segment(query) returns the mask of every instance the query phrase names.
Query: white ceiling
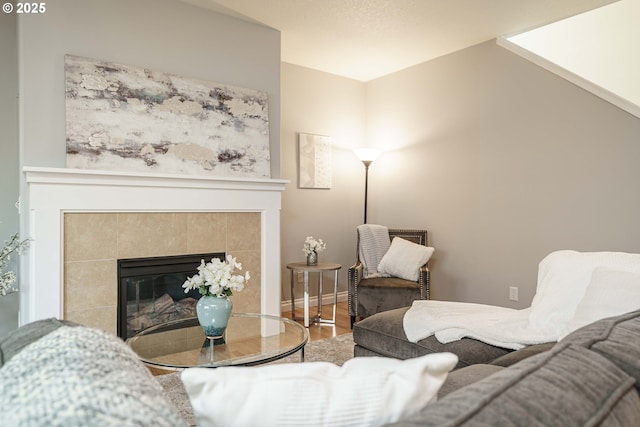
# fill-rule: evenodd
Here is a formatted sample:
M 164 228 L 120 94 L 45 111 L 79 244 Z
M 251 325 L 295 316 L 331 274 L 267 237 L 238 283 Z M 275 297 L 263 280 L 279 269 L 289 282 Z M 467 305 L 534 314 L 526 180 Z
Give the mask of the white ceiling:
M 282 61 L 363 81 L 367 81 L 500 36 L 518 33 L 596 8 L 614 2 L 614 0 L 180 0 L 188 3 L 274 28 L 281 32 L 281 49 Z
M 640 113 L 640 61 L 639 49 L 640 39 L 640 0 L 620 0 L 610 5 L 555 23 L 507 38 L 504 44 L 502 38 L 498 40 L 499 44 L 510 49 L 510 43 L 521 48 L 513 51 L 583 87 L 639 117 Z M 587 87 L 587 81 L 595 86 Z

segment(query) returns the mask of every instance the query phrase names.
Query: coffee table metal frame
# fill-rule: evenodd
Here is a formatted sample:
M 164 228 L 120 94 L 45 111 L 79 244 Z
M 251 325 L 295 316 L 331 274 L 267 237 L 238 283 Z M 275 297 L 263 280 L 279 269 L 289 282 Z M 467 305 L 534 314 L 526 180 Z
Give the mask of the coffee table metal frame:
M 180 370 L 192 367 L 252 366 L 272 362 L 296 353 L 300 352 L 300 361 L 304 362 L 304 348 L 309 339 L 308 331 L 301 324 L 286 318 L 262 314 L 246 313 L 232 313 L 227 332 L 233 327 L 233 322 L 254 319 L 261 322 L 266 321 L 278 322 L 279 330 L 288 332 L 280 332 L 279 337 L 288 336 L 293 342 L 282 347 L 265 352 L 254 352 L 246 354 L 236 348 L 230 349 L 235 340 L 235 337 L 228 337 L 226 332 L 224 338 L 227 342 L 211 346 L 211 342 L 204 334 L 196 318 L 179 319 L 152 326 L 139 332 L 125 342 L 138 354 L 143 363 L 149 366 L 166 370 Z M 150 339 L 155 346 L 157 343 L 171 345 L 171 334 L 192 334 L 188 344 L 176 349 L 167 350 L 167 353 L 157 357 L 147 356 Z M 164 361 L 167 357 L 180 358 L 180 353 L 191 353 L 191 360 L 195 351 L 200 353 L 199 363 L 181 362 Z M 216 360 L 216 351 L 221 352 L 233 353 L 234 357 L 228 357 L 222 360 Z M 264 340 L 261 335 L 248 338 Z M 199 348 L 196 344 L 203 343 Z M 299 336 L 294 333 L 299 332 Z M 275 338 L 277 334 L 271 336 Z

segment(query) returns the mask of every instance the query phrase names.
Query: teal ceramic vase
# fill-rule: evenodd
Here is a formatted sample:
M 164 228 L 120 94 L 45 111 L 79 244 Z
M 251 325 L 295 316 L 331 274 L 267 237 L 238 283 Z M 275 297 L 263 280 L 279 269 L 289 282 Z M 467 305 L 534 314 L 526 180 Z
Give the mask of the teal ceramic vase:
M 196 308 L 197 318 L 207 338 L 216 342 L 223 342 L 222 338 L 227 327 L 229 319 L 231 315 L 233 304 L 227 297 L 203 296 L 198 301 Z

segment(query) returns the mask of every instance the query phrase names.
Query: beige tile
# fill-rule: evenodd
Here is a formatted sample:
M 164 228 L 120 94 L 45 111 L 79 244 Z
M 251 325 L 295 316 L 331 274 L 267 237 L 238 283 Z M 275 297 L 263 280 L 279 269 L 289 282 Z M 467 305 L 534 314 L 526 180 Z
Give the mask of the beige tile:
M 227 249 L 229 253 L 246 250 L 259 250 L 261 241 L 261 214 L 257 212 L 252 212 L 248 213 L 229 213 L 227 219 Z
M 251 287 L 246 287 L 242 292 L 236 293 L 230 298 L 233 303 L 233 311 L 239 313 L 260 313 L 261 311 L 260 282 L 253 282 Z
M 92 260 L 116 258 L 117 244 L 116 235 L 117 225 L 116 214 L 104 213 L 65 213 L 64 218 L 64 258 L 66 262 L 73 261 Z
M 117 258 L 130 258 L 222 251 L 235 255 L 243 265 L 243 272 L 249 270 L 252 277 L 244 290 L 233 296 L 234 311 L 259 313 L 261 308 L 260 213 L 120 213 L 116 214 L 65 214 L 65 230 L 72 232 L 65 243 L 65 256 L 64 315 L 66 319 L 108 331 L 115 334 L 117 329 Z
M 131 258 L 174 255 L 186 253 L 187 247 L 186 233 L 187 229 L 187 216 L 174 213 L 119 213 L 117 217 L 118 223 L 117 231 L 118 243 L 118 258 Z
M 64 307 L 65 313 L 74 311 L 85 310 L 117 305 L 117 260 L 104 260 L 102 261 L 89 261 L 65 263 L 65 268 L 64 275 L 65 279 L 64 290 Z
M 110 306 L 93 309 L 77 311 L 71 312 L 65 315 L 65 319 L 87 326 L 104 330 L 117 336 L 116 306 Z
M 66 262 L 64 274 L 65 278 L 65 286 L 73 289 L 86 288 L 89 290 L 96 287 L 109 287 L 113 285 L 117 279 L 117 260 L 112 259 L 110 260 L 82 261 L 76 262 Z
M 245 284 L 245 288 L 241 292 L 237 292 L 231 297 L 234 307 L 234 312 L 257 313 L 261 313 L 261 294 L 260 251 L 242 251 L 234 254 L 243 267 L 242 273 L 249 271 L 251 277 L 249 281 Z
M 189 213 L 185 214 L 187 219 L 187 249 L 188 253 L 226 252 L 227 228 L 227 213 L 220 213 L 207 212 L 203 213 Z

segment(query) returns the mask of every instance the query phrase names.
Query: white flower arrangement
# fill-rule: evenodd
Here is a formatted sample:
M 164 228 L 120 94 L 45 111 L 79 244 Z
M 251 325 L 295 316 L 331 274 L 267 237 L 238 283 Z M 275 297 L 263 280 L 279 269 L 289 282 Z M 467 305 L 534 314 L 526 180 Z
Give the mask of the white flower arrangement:
M 204 260 L 201 260 L 201 264 L 198 268 L 198 274 L 187 279 L 182 286 L 187 294 L 191 290 L 198 289 L 199 293 L 204 296 L 208 296 L 227 297 L 232 295 L 234 291 L 242 291 L 246 282 L 250 279 L 250 274 L 247 270 L 244 275 L 233 275 L 235 269 L 242 270 L 242 266 L 232 255 L 227 255 L 226 262 L 216 258 L 205 264 Z
M 13 286 L 17 279 L 15 272 L 11 271 L 5 271 L 13 253 L 20 254 L 22 250 L 28 246 L 29 240 L 20 241 L 18 233 L 15 233 L 10 240 L 6 241 L 0 253 L 0 296 L 4 296 L 10 293 L 16 292 L 18 290 Z
M 326 245 L 321 238 L 317 240 L 311 236 L 307 236 L 303 247 L 303 251 L 307 256 L 315 252 L 315 253 L 320 252 L 326 249 Z

